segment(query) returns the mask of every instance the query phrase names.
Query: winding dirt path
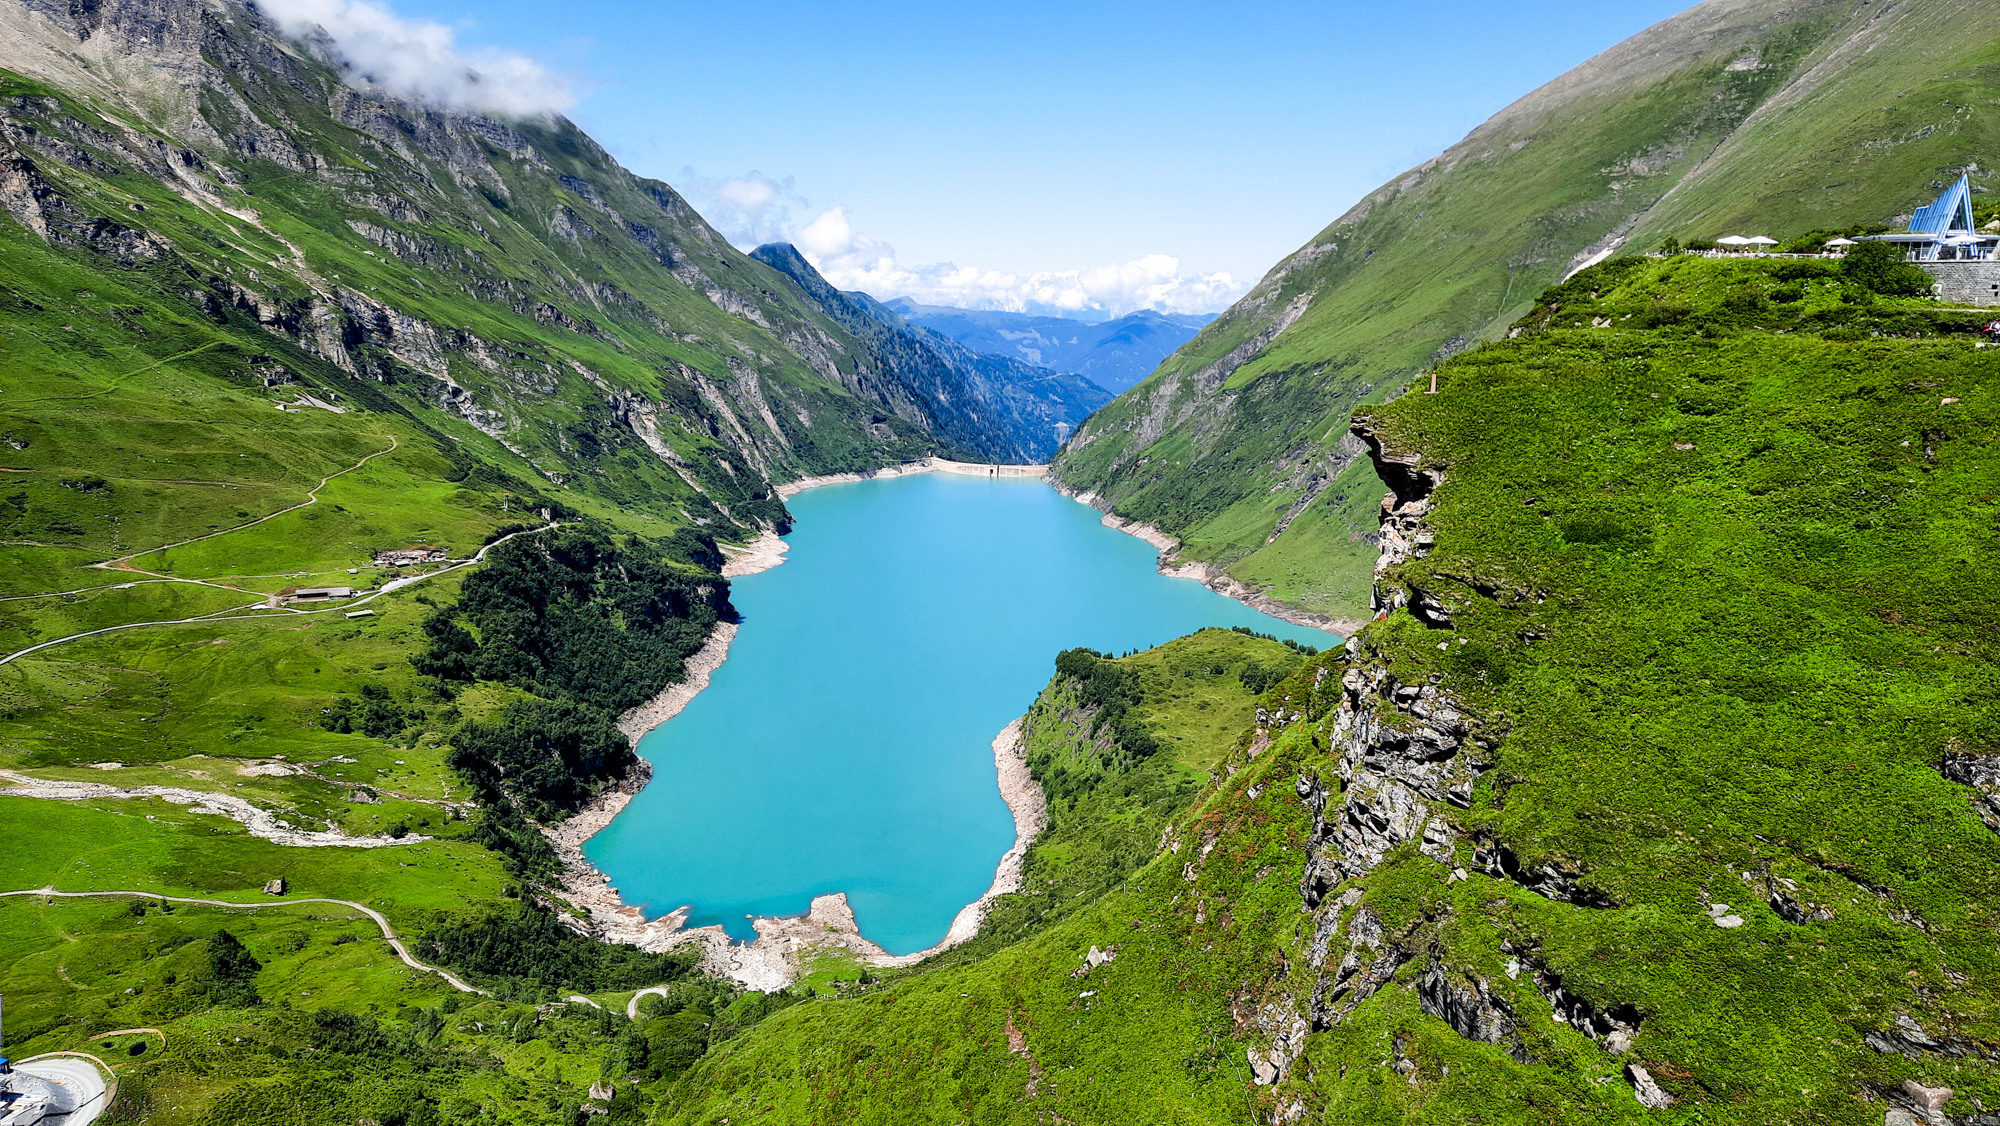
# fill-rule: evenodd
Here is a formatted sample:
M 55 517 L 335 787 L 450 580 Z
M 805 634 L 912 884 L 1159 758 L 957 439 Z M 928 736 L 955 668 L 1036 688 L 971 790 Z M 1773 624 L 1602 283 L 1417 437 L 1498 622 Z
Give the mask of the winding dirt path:
M 242 825 L 253 836 L 294 847 L 391 847 L 425 842 L 434 839 L 420 834 L 365 836 L 352 836 L 336 830 L 321 831 L 294 829 L 279 821 L 276 814 L 237 795 L 223 792 L 160 786 L 117 787 L 95 782 L 42 779 L 0 767 L 0 780 L 15 784 L 0 790 L 0 797 L 19 797 L 50 800 L 132 800 L 156 798 L 178 805 L 193 807 L 193 813 L 226 817 Z
M 668 995 L 669 987 L 665 985 L 642 988 L 636 992 L 630 1000 L 626 1008 L 626 1014 L 628 1019 L 637 1021 L 639 1014 L 640 1001 L 644 996 L 655 995 L 664 997 Z
M 118 558 L 91 565 L 96 568 L 122 570 L 145 574 L 154 574 L 127 565 L 128 561 L 140 555 L 166 550 L 243 530 L 285 514 L 318 503 L 319 493 L 330 481 L 358 470 L 373 459 L 393 452 L 400 447 L 395 435 L 390 434 L 390 446 L 364 456 L 352 465 L 322 478 L 318 484 L 308 491 L 307 500 L 231 527 L 188 539 L 133 552 Z M 171 581 L 200 582 L 196 580 L 180 579 Z
M 257 602 L 200 616 L 170 620 L 128 623 L 87 631 L 40 643 L 0 658 L 0 667 L 38 651 L 79 639 L 135 628 L 230 621 L 269 620 L 279 614 L 247 614 L 243 611 L 265 607 L 269 596 L 260 595 Z M 282 613 L 303 616 L 348 611 L 367 604 L 393 591 L 482 562 L 487 551 L 516 537 L 550 530 L 560 526 L 556 521 L 541 527 L 513 533 L 482 547 L 474 557 L 434 572 L 390 581 L 375 593 L 364 598 L 342 602 L 317 610 L 283 609 Z M 93 566 L 110 567 L 122 561 L 115 560 Z M 196 580 L 174 579 L 169 581 L 200 582 Z M 143 575 L 151 572 L 134 571 Z
M 489 992 L 469 984 L 447 970 L 420 962 L 411 955 L 401 938 L 382 914 L 360 903 L 328 898 L 300 898 L 247 903 L 204 898 L 180 897 L 144 891 L 113 890 L 73 892 L 44 888 L 0 892 L 0 897 L 17 896 L 41 896 L 71 898 L 114 896 L 143 898 L 178 903 L 239 909 L 251 909 L 308 904 L 330 904 L 350 908 L 365 914 L 377 924 L 383 936 L 402 962 L 413 969 L 439 976 L 460 991 L 490 996 Z

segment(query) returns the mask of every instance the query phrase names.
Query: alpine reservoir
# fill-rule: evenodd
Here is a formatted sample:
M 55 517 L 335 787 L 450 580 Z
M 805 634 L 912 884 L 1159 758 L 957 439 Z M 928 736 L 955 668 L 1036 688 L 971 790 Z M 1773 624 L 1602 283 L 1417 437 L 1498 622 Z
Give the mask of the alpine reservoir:
M 1207 626 L 1240 626 L 1322 648 L 1339 641 L 1333 634 L 1272 618 L 1189 580 L 1161 575 L 1152 545 L 1101 524 L 1098 513 L 1036 479 L 971 477 L 940 473 L 828 485 L 801 493 L 789 502 L 797 520 L 784 565 L 732 581 L 742 625 L 725 663 L 682 713 L 645 735 L 637 749 L 656 769 L 650 785 L 586 849 L 587 856 L 649 917 L 689 906 L 688 926 L 722 924 L 734 939 L 754 939 L 750 917 L 801 914 L 814 896 L 845 891 L 864 935 L 897 955 L 924 949 L 942 938 L 959 909 L 985 892 L 1015 830 L 997 787 L 991 743 L 1000 729 L 1025 711 L 1052 674 L 1055 654 L 1073 646 L 1118 653 L 1152 646 Z

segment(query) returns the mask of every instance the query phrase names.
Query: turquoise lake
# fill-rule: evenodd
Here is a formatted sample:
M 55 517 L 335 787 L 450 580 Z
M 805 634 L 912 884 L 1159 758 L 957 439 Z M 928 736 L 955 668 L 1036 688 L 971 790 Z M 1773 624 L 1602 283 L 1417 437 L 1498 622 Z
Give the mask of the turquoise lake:
M 1014 835 L 1011 815 L 999 795 L 990 743 L 1002 728 L 1025 712 L 1051 676 L 1058 651 L 1082 645 L 1111 653 L 1146 648 L 1206 626 L 1244 626 L 1325 649 L 1334 635 L 1268 617 L 1191 581 L 1159 575 L 1154 547 L 1099 523 L 1099 514 L 1038 480 L 931 474 L 813 488 L 787 502 L 797 519 L 783 566 L 732 581 L 742 626 L 722 668 L 680 715 L 643 737 L 638 749 L 657 769 L 652 782 L 585 850 L 629 902 L 653 916 L 691 905 L 690 926 L 720 923 L 737 939 L 755 938 L 747 916 L 802 915 L 813 896 L 846 891 L 864 935 L 896 954 L 919 951 L 941 940 L 959 909 L 985 892 Z

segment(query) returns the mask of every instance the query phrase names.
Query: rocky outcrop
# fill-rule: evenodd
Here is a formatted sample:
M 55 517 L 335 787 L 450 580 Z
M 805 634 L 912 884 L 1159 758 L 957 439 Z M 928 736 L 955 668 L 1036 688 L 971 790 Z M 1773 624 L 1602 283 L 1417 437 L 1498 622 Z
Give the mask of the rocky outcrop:
M 2000 1046 L 1968 1036 L 1960 1032 L 1943 1029 L 1933 1032 L 1907 1013 L 1897 1013 L 1887 1027 L 1879 1030 L 1867 1030 L 1862 1033 L 1862 1042 L 1875 1052 L 1918 1060 L 1931 1056 L 1992 1060 L 2000 1060 Z
M 1551 1006 L 1551 1018 L 1557 1023 L 1567 1025 L 1589 1038 L 1609 1054 L 1622 1055 L 1629 1049 L 1643 1019 L 1636 1007 L 1625 1003 L 1601 1008 L 1565 989 L 1561 976 L 1554 971 L 1537 963 L 1514 956 L 1508 963 L 1509 977 L 1517 975 L 1525 964 L 1536 989 Z M 1511 945 L 1503 942 L 1503 949 L 1511 953 Z
M 1971 788 L 1973 809 L 1989 827 L 2000 833 L 2000 755 L 1968 752 L 1955 739 L 1944 755 L 1939 769 L 1945 778 Z
M 1384 582 L 1386 572 L 1403 563 L 1428 556 L 1436 540 L 1429 522 L 1433 492 L 1445 480 L 1442 470 L 1423 467 L 1421 455 L 1411 452 L 1388 451 L 1369 417 L 1357 414 L 1351 433 L 1365 444 L 1377 475 L 1392 490 L 1383 499 L 1379 516 L 1379 552 L 1375 566 L 1376 581 L 1371 594 L 1371 605 L 1379 618 L 1406 604 L 1412 607 L 1412 613 L 1435 628 L 1451 628 L 1450 616 L 1440 602 L 1423 590 Z
M 1496 996 L 1488 979 L 1455 973 L 1448 968 L 1440 955 L 1434 952 L 1430 963 L 1416 982 L 1416 994 L 1423 1011 L 1444 1021 L 1464 1038 L 1502 1047 L 1523 1064 L 1534 1059 L 1521 1044 L 1513 1011 L 1504 998 Z
M 1330 938 L 1340 929 L 1340 911 L 1359 902 L 1363 893 L 1356 887 L 1341 897 L 1332 908 L 1321 912 L 1307 966 L 1318 972 L 1310 1007 L 1314 1028 L 1331 1028 L 1391 980 L 1400 968 L 1414 956 L 1403 935 L 1388 934 L 1377 916 L 1363 906 L 1348 918 L 1345 925 L 1346 949 L 1336 967 L 1330 972 L 1324 968 Z
M 1435 684 L 1404 685 L 1387 666 L 1354 664 L 1341 674 L 1342 698 L 1330 719 L 1323 721 L 1338 776 L 1338 801 L 1329 779 L 1315 775 L 1301 778 L 1300 787 L 1314 825 L 1301 892 L 1308 907 L 1316 906 L 1332 886 L 1369 873 L 1398 845 L 1415 841 L 1422 853 L 1446 862 L 1458 833 L 1443 807 L 1469 805 L 1472 784 L 1488 760 L 1484 747 L 1465 755 L 1472 731 L 1469 722 Z
M 1649 1109 L 1663 1109 L 1674 1104 L 1677 1100 L 1658 1085 L 1646 1068 L 1635 1062 L 1627 1065 L 1625 1071 L 1633 1089 L 1634 1095 L 1640 1105 Z
M 1525 867 L 1510 849 L 1484 835 L 1477 835 L 1472 863 L 1481 871 L 1494 877 L 1508 880 L 1553 901 L 1595 908 L 1616 907 L 1616 901 L 1607 894 L 1581 882 L 1582 874 L 1579 869 L 1560 860 L 1547 860 Z
M 1521 1034 L 1520 988 L 1458 965 L 1436 937 L 1435 920 L 1416 919 L 1393 930 L 1365 902 L 1364 880 L 1395 853 L 1409 848 L 1447 868 L 1446 883 L 1468 878 L 1458 863 L 1469 845 L 1472 869 L 1522 886 L 1552 901 L 1595 910 L 1617 905 L 1611 896 L 1592 886 L 1581 867 L 1558 857 L 1524 863 L 1498 838 L 1465 829 L 1458 811 L 1471 807 L 1474 783 L 1494 763 L 1504 727 L 1475 721 L 1436 675 L 1407 682 L 1394 666 L 1357 637 L 1336 661 L 1320 666 L 1311 685 L 1294 684 L 1261 707 L 1250 745 L 1260 748 L 1285 726 L 1307 721 L 1326 751 L 1298 774 L 1296 790 L 1312 820 L 1300 898 L 1315 919 L 1305 961 L 1313 981 L 1307 1014 L 1314 1029 L 1333 1028 L 1418 958 L 1426 964 L 1411 984 L 1420 1008 L 1468 1039 L 1494 1045 L 1526 1063 L 1532 1058 Z M 1376 607 L 1382 617 L 1402 607 L 1433 627 L 1450 624 L 1445 608 L 1412 585 L 1403 565 L 1426 558 L 1435 542 L 1427 520 L 1444 473 L 1415 454 L 1390 451 L 1365 417 L 1354 426 L 1390 491 L 1383 504 L 1381 557 L 1376 574 Z M 1572 1026 L 1611 1055 L 1629 1051 L 1642 1019 L 1632 1005 L 1599 1005 L 1565 987 L 1560 975 L 1502 943 L 1509 982 L 1526 973 L 1554 1023 Z M 1646 1106 L 1665 1106 L 1672 1098 L 1647 1076 L 1633 1087 Z M 1467 587 L 1487 595 L 1478 581 L 1466 579 Z
M 1269 1040 L 1268 1046 L 1251 1047 L 1246 1053 L 1254 1084 L 1261 1086 L 1273 1085 L 1288 1074 L 1296 1060 L 1303 1054 L 1310 1027 L 1309 1022 L 1295 1008 L 1289 997 L 1281 995 L 1251 1007 L 1246 999 L 1239 999 L 1232 1007 L 1238 1036 L 1254 1032 Z

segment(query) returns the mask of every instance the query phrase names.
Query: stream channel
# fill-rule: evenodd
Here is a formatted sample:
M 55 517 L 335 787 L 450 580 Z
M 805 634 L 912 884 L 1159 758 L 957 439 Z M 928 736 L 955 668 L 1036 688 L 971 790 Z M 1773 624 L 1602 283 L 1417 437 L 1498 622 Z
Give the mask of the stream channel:
M 922 950 L 942 938 L 959 909 L 984 893 L 1013 837 L 1013 820 L 998 791 L 990 742 L 1005 725 L 1026 711 L 1051 676 L 1057 652 L 1077 645 L 1117 653 L 1149 647 L 1207 626 L 1243 626 L 1322 648 L 1338 642 L 1331 634 L 1272 618 L 1188 580 L 1160 575 L 1153 546 L 1101 524 L 1098 513 L 1037 480 L 931 474 L 815 487 L 788 501 L 797 521 L 784 565 L 731 583 L 742 629 L 709 686 L 676 717 L 644 736 L 637 749 L 656 769 L 651 784 L 585 848 L 588 856 L 649 918 L 691 905 L 690 927 L 721 923 L 736 940 L 754 939 L 749 916 L 802 915 L 813 896 L 845 890 L 863 934 L 894 954 Z

